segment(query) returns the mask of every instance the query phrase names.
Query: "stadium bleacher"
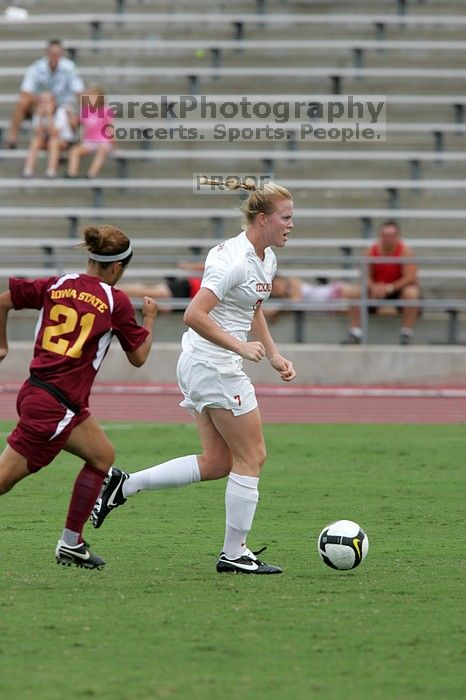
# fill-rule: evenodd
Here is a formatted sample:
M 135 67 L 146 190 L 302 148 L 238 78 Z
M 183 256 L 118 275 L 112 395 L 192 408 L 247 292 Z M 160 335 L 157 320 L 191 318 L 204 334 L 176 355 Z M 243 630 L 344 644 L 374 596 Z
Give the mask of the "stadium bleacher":
M 28 123 L 24 125 L 18 150 L 0 150 L 0 194 L 5 225 L 0 248 L 9 264 L 14 264 L 9 239 L 74 236 L 83 221 L 112 219 L 131 229 L 141 251 L 141 262 L 133 261 L 131 276 L 150 277 L 147 255 L 155 253 L 150 243 L 157 238 L 184 241 L 167 249 L 165 262 L 153 265 L 155 277 L 172 270 L 176 256 L 192 257 L 190 238 L 204 240 L 236 232 L 238 198 L 228 193 L 200 197 L 193 186 L 193 174 L 222 172 L 268 174 L 292 189 L 296 203 L 296 226 L 293 236 L 308 242 L 307 255 L 315 255 L 312 240 L 326 241 L 321 256 L 341 254 L 342 240 L 368 240 L 382 218 L 397 218 L 417 255 L 427 257 L 434 247 L 439 259 L 439 268 L 421 271 L 425 299 L 455 301 L 455 332 L 425 334 L 425 342 L 438 342 L 439 336 L 460 342 L 466 288 L 460 283 L 466 212 L 464 205 L 466 163 L 464 111 L 465 43 L 466 8 L 459 2 L 346 2 L 330 1 L 318 3 L 313 14 L 306 3 L 276 0 L 235 3 L 234 11 L 224 2 L 212 13 L 210 3 L 198 1 L 177 5 L 177 12 L 166 12 L 163 2 L 115 1 L 115 12 L 99 12 L 99 3 L 82 2 L 79 16 L 53 0 L 31 6 L 28 21 L 0 20 L 1 89 L 0 94 L 0 130 L 5 130 L 24 68 L 40 54 L 49 33 L 61 36 L 86 81 L 97 79 L 106 88 L 109 101 L 149 100 L 161 93 L 172 96 L 204 92 L 219 103 L 224 95 L 249 95 L 259 100 L 286 99 L 305 94 L 311 99 L 338 99 L 342 94 L 387 96 L 387 134 L 376 143 L 308 142 L 298 137 L 302 123 L 292 119 L 285 125 L 291 137 L 281 142 L 189 142 L 120 141 L 98 180 L 42 180 L 43 159 L 39 161 L 36 180 L 18 180 L 29 136 Z M 148 126 L 137 116 L 116 121 L 123 128 Z M 20 271 L 39 269 L 29 246 L 30 262 L 18 261 Z M 452 252 L 459 257 L 456 269 L 440 262 Z M 293 269 L 291 248 L 282 259 Z M 428 308 L 419 324 L 428 327 Z M 451 313 L 451 304 L 436 311 Z M 49 256 L 45 264 L 49 270 L 54 258 Z M 332 272 L 323 264 L 320 271 Z

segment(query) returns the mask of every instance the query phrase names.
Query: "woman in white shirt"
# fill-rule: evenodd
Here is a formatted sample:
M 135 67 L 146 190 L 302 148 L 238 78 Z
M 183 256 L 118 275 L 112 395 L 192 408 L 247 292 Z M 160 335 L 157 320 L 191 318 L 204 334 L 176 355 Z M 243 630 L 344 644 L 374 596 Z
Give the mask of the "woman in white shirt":
M 127 497 L 143 490 L 155 490 L 228 476 L 225 498 L 226 522 L 224 545 L 217 563 L 217 571 L 259 574 L 281 573 L 281 568 L 263 563 L 246 545 L 246 539 L 252 525 L 258 499 L 258 480 L 266 455 L 261 419 L 253 385 L 243 370 L 243 358 L 257 363 L 266 358 L 283 381 L 291 381 L 296 375 L 292 363 L 280 354 L 269 332 L 261 305 L 270 293 L 277 264 L 271 246 L 283 248 L 292 229 L 293 203 L 290 193 L 277 184 L 267 184 L 262 188 L 253 190 L 243 205 L 245 231 L 213 248 L 207 256 L 201 288 L 185 310 L 184 321 L 189 328 L 182 338 L 182 351 L 178 364 L 178 380 L 184 399 L 182 403 L 195 417 L 203 451 L 200 456 L 188 455 L 129 475 L 115 468 L 110 471 L 92 515 L 94 527 L 99 527 L 112 509 L 125 502 Z
M 26 178 L 32 177 L 37 159 L 40 150 L 47 150 L 47 163 L 45 175 L 50 178 L 56 177 L 61 152 L 68 149 L 74 140 L 74 132 L 70 122 L 70 117 L 66 106 L 58 106 L 54 96 L 50 91 L 41 94 L 32 122 L 33 134 L 27 155 L 22 175 Z

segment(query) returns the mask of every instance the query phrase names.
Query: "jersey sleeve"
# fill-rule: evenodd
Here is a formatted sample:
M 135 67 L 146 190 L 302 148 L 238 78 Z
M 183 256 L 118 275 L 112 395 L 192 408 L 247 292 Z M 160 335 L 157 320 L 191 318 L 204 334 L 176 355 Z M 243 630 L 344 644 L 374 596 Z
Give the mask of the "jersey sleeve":
M 206 259 L 205 267 L 201 287 L 209 289 L 221 300 L 225 297 L 229 290 L 244 281 L 245 275 L 245 270 L 232 256 L 223 246 L 218 246 L 210 251 Z
M 135 316 L 134 309 L 129 299 L 125 293 L 120 290 L 113 289 L 115 304 L 112 316 L 112 323 L 113 331 L 125 352 L 136 350 L 144 341 L 149 334 L 149 331 L 137 323 Z
M 44 297 L 45 292 L 49 286 L 56 278 L 38 279 L 31 280 L 13 277 L 9 279 L 9 289 L 14 310 L 26 309 L 42 309 Z

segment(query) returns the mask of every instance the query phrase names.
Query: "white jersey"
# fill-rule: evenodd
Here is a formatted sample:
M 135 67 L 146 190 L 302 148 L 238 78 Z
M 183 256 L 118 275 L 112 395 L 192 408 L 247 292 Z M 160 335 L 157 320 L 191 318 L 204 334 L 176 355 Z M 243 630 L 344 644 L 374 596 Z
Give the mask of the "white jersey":
M 211 249 L 207 257 L 201 287 L 209 289 L 218 297 L 219 302 L 208 314 L 222 329 L 240 340 L 247 340 L 255 310 L 270 294 L 273 279 L 277 266 L 276 256 L 270 247 L 265 248 L 264 261 L 258 257 L 252 244 L 246 236 L 246 232 L 242 231 L 239 235 L 224 242 Z M 182 349 L 196 357 L 221 362 L 230 361 L 239 357 L 236 353 L 209 342 L 190 328 L 182 337 Z

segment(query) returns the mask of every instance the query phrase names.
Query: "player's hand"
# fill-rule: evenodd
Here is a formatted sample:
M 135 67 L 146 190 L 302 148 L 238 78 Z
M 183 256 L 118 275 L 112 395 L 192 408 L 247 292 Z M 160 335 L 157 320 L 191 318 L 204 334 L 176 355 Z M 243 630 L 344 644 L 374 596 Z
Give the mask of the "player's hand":
M 260 341 L 247 341 L 243 342 L 238 354 L 240 354 L 244 358 L 256 362 L 262 360 L 265 355 L 265 349 L 263 345 Z
M 279 354 L 277 354 L 271 358 L 270 361 L 271 366 L 278 371 L 282 380 L 287 382 L 293 380 L 296 376 L 296 372 L 294 369 L 292 362 L 283 357 Z
M 8 348 L 2 347 L 0 347 L 0 362 L 7 356 L 8 352 Z
M 153 298 L 148 296 L 144 296 L 143 299 L 142 314 L 144 318 L 150 317 L 154 320 L 158 312 L 158 304 Z

